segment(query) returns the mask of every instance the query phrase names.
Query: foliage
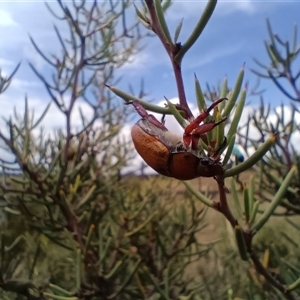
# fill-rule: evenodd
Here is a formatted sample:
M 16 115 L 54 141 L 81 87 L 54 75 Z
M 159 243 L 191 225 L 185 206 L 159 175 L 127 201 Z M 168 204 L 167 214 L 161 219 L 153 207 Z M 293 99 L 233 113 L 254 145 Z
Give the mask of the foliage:
M 202 299 L 231 298 L 242 292 L 239 286 L 247 287 L 248 299 L 279 296 L 294 300 L 299 283 L 298 269 L 292 270 L 290 258 L 282 266 L 282 256 L 276 254 L 277 248 L 272 249 L 272 266 L 281 269 L 277 278 L 269 267 L 269 253 L 253 242 L 279 205 L 290 191 L 289 187 L 298 169 L 291 165 L 286 168 L 286 175 L 271 195 L 270 202 L 260 214 L 261 203 L 256 197 L 256 181 L 252 178 L 240 197 L 232 178 L 257 165 L 274 144 L 277 137 L 272 129 L 267 138 L 255 144 L 256 152 L 242 163 L 229 168 L 228 163 L 236 137 L 236 133 L 245 103 L 247 86 L 243 87 L 244 67 L 240 70 L 234 88 L 230 90 L 225 79 L 221 91 L 211 99 L 227 97 L 228 101 L 219 101 L 209 114 L 199 80 L 195 76 L 195 92 L 200 115 L 205 117 L 201 128 L 211 128 L 201 133 L 197 151 L 193 152 L 200 162 L 213 161 L 219 171 L 214 175 L 218 188 L 218 201 L 213 200 L 210 194 L 200 192 L 190 182 L 184 182 L 188 192 L 181 197 L 174 182 L 166 178 L 157 177 L 139 182 L 122 174 L 124 167 L 132 162 L 132 148 L 120 133 L 129 113 L 113 98 L 113 93 L 130 103 L 133 99 L 149 111 L 173 115 L 185 129 L 195 119 L 186 100 L 181 69 L 184 56 L 201 35 L 215 8 L 217 1 L 208 2 L 195 27 L 183 43 L 178 42 L 182 25 L 180 21 L 172 39 L 164 14 L 172 1 L 145 0 L 142 7 L 136 7 L 137 16 L 142 24 L 159 38 L 169 56 L 176 79 L 179 103 L 174 105 L 166 99 L 167 107 L 160 107 L 114 87 L 114 71 L 139 49 L 139 41 L 144 35 L 139 23 L 127 24 L 127 13 L 131 2 L 80 3 L 67 6 L 57 0 L 64 18 L 57 17 L 68 25 L 71 34 L 67 39 L 55 28 L 63 55 L 46 56 L 32 38 L 33 46 L 53 71 L 51 76 L 42 75 L 31 63 L 31 68 L 45 86 L 51 101 L 39 118 L 35 118 L 26 97 L 24 115 L 19 112 L 6 120 L 7 129 L 0 132 L 1 146 L 13 159 L 3 155 L 0 161 L 3 172 L 0 187 L 0 200 L 6 219 L 1 228 L 0 267 L 1 298 L 6 299 L 154 299 Z M 203 221 L 209 208 L 223 216 L 223 223 L 230 226 L 221 242 L 210 240 L 207 245 L 200 242 L 199 235 L 206 225 Z M 65 119 L 65 127 L 48 134 L 41 124 L 51 105 L 55 105 Z M 82 126 L 75 129 L 72 122 L 72 112 L 86 104 L 94 113 L 88 117 L 80 110 Z M 1 93 L 8 87 L 16 70 L 11 76 L 0 80 Z M 195 276 L 191 276 L 189 272 L 196 263 L 200 263 Z M 226 246 L 227 242 L 237 249 L 232 252 Z M 210 262 L 205 270 L 201 261 Z M 227 132 L 223 121 L 229 119 Z M 233 204 L 229 203 L 229 189 Z M 218 246 L 222 255 L 216 254 Z M 273 262 L 273 253 L 277 259 Z
M 265 155 L 274 145 L 278 134 L 272 130 L 268 132 L 268 137 L 255 144 L 255 152 L 243 162 L 232 167 L 227 164 L 231 155 L 235 141 L 236 133 L 245 103 L 247 87 L 241 90 L 244 71 L 243 68 L 239 74 L 234 88 L 229 90 L 226 78 L 219 94 L 217 89 L 206 94 L 202 93 L 199 81 L 195 77 L 195 85 L 196 97 L 201 117 L 207 108 L 203 98 L 211 96 L 213 101 L 224 97 L 228 98 L 227 105 L 223 102 L 214 109 L 213 119 L 209 118 L 202 120 L 206 125 L 211 124 L 214 120 L 220 124 L 220 120 L 227 118 L 232 121 L 227 124 L 228 129 L 224 140 L 224 126 L 215 126 L 203 133 L 199 141 L 198 157 L 213 157 L 217 160 L 224 151 L 224 158 L 221 162 L 225 172 L 215 173 L 214 177 L 217 181 L 219 193 L 219 201 L 213 201 L 198 191 L 188 182 L 184 183 L 187 189 L 195 196 L 206 205 L 222 213 L 232 226 L 241 259 L 245 261 L 251 260 L 256 271 L 265 279 L 272 289 L 266 294 L 262 293 L 263 297 L 280 294 L 289 299 L 294 299 L 294 291 L 300 283 L 298 277 L 279 279 L 274 276 L 266 263 L 261 262 L 259 252 L 253 243 L 253 239 L 269 220 L 286 195 L 290 184 L 295 177 L 297 166 L 287 166 L 285 176 L 270 196 L 269 204 L 262 212 L 258 211 L 261 203 L 255 198 L 256 183 L 253 177 L 248 185 L 243 187 L 243 207 L 240 203 L 241 198 L 236 189 L 234 180 L 231 181 L 231 191 L 235 206 L 235 216 L 228 204 L 227 194 L 229 190 L 225 185 L 225 178 L 235 177 L 245 171 L 249 170 L 261 161 Z M 185 129 L 185 136 L 191 133 L 187 129 L 194 119 L 186 101 L 181 71 L 182 58 L 201 34 L 216 5 L 216 1 L 209 1 L 203 14 L 193 31 L 184 43 L 176 43 L 183 23 L 179 23 L 173 40 L 170 33 L 159 4 L 146 1 L 149 14 L 144 14 L 140 11 L 136 11 L 144 23 L 156 33 L 170 57 L 177 84 L 179 104 L 175 106 L 167 100 L 166 108 L 153 106 L 114 87 L 110 89 L 129 103 L 132 100 L 137 101 L 148 110 L 168 114 L 172 114 Z M 249 291 L 249 297 L 255 297 L 255 291 Z M 192 134 L 196 134 L 197 128 Z M 225 141 L 224 147 L 221 142 Z M 140 114 L 145 118 L 144 114 Z
M 251 114 L 244 126 L 239 128 L 239 137 L 244 149 L 255 147 L 265 140 L 270 133 L 276 132 L 277 134 L 275 146 L 270 149 L 268 153 L 255 168 L 257 175 L 253 197 L 259 204 L 264 216 L 266 212 L 264 203 L 272 204 L 274 200 L 273 195 L 280 190 L 292 168 L 298 171 L 292 176 L 285 194 L 278 199 L 280 208 L 273 211 L 272 216 L 285 217 L 287 229 L 279 228 L 278 233 L 283 245 L 273 242 L 264 244 L 262 250 L 268 253 L 266 261 L 271 261 L 269 269 L 277 270 L 273 277 L 280 282 L 285 282 L 299 294 L 300 277 L 299 266 L 299 256 L 297 252 L 299 248 L 299 243 L 296 238 L 299 234 L 300 227 L 298 221 L 292 216 L 299 216 L 300 211 L 299 190 L 300 158 L 297 143 L 299 136 L 299 110 L 297 105 L 300 101 L 299 81 L 300 71 L 296 64 L 299 60 L 300 47 L 297 43 L 297 26 L 294 27 L 292 42 L 282 40 L 278 35 L 273 33 L 270 23 L 267 19 L 267 26 L 270 40 L 265 42 L 265 47 L 270 59 L 269 65 L 264 64 L 259 61 L 255 60 L 260 70 L 251 70 L 261 78 L 271 80 L 279 90 L 287 99 L 293 101 L 288 105 L 282 104 L 274 109 L 265 104 L 262 95 L 260 107 Z M 255 128 L 255 136 L 249 132 Z M 288 233 L 295 230 L 293 237 Z
M 297 174 L 290 183 L 285 197 L 280 204 L 285 210 L 279 215 L 286 215 L 295 214 L 299 215 L 300 211 L 299 192 L 299 180 L 300 162 L 299 149 L 295 148 L 299 134 L 299 112 L 296 102 L 300 103 L 300 93 L 299 84 L 300 70 L 296 69 L 300 51 L 300 45 L 297 45 L 297 27 L 294 28 L 293 38 L 292 42 L 281 40 L 279 36 L 273 33 L 269 20 L 267 24 L 270 41 L 264 43 L 270 59 L 269 67 L 256 60 L 258 66 L 265 72 L 253 70 L 254 73 L 263 78 L 271 80 L 283 95 L 294 102 L 289 105 L 282 104 L 274 110 L 271 110 L 270 105 L 266 105 L 261 96 L 261 104 L 259 108 L 254 114 L 250 115 L 247 123 L 244 128 L 241 128 L 240 136 L 244 147 L 246 149 L 253 145 L 256 145 L 265 140 L 267 135 L 271 132 L 277 132 L 276 146 L 270 149 L 268 156 L 263 160 L 257 168 L 260 173 L 259 189 L 257 191 L 259 198 L 263 201 L 269 202 L 270 197 L 280 186 L 282 182 L 294 164 L 297 168 Z M 256 130 L 255 140 L 249 136 L 249 129 L 254 126 Z M 288 82 L 287 86 L 284 81 Z M 295 96 L 291 96 L 293 92 Z
M 3 156 L 1 157 L 2 179 L 0 186 L 0 200 L 6 219 L 1 228 L 1 299 L 122 299 L 143 298 L 156 299 L 160 294 L 173 298 L 179 295 L 192 297 L 199 285 L 184 276 L 186 268 L 194 261 L 208 252 L 211 246 L 200 244 L 194 235 L 201 230 L 206 209 L 196 204 L 190 195 L 185 199 L 192 204 L 188 207 L 178 200 L 168 182 L 164 182 L 158 192 L 150 187 L 162 183 L 160 179 L 149 186 L 133 185 L 122 174 L 122 169 L 131 162 L 132 148 L 119 133 L 127 118 L 127 113 L 104 85 L 113 83 L 115 69 L 123 65 L 126 60 L 139 49 L 139 40 L 145 35 L 140 33 L 139 24 L 126 25 L 129 2 L 102 4 L 84 2 L 67 6 L 58 1 L 63 16 L 62 20 L 70 27 L 70 37 L 63 37 L 56 26 L 55 30 L 62 49 L 61 55 L 53 54 L 49 57 L 40 50 L 37 43 L 31 39 L 36 50 L 53 70 L 50 76 L 42 74 L 30 63 L 32 69 L 45 86 L 51 100 L 40 117 L 35 117 L 26 97 L 24 114 L 16 110 L 15 116 L 5 119 L 7 128 L 1 128 L 0 136 Z M 65 120 L 66 127 L 49 133 L 43 127 L 43 119 L 54 104 Z M 75 109 L 80 109 L 82 126 L 76 129 L 71 121 Z M 1 77 L 1 93 L 9 86 L 16 69 L 9 78 Z M 87 117 L 81 107 L 88 107 L 94 113 Z

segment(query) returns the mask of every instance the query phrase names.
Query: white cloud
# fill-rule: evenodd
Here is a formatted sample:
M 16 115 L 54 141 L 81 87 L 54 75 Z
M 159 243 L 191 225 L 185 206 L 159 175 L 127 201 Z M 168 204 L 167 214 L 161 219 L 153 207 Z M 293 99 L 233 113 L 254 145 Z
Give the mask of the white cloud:
M 54 19 L 50 12 L 47 9 L 44 2 L 32 1 L 10 1 L 1 4 L 0 17 L 1 52 L 0 57 L 2 59 L 13 59 L 17 61 L 28 59 L 31 61 L 41 63 L 41 59 L 34 49 L 29 38 L 30 34 L 42 51 L 43 51 L 47 54 L 52 53 L 60 49 L 58 46 L 58 41 L 53 28 L 53 20 L 59 31 L 64 35 L 66 25 L 62 22 Z M 49 2 L 49 5 L 54 12 L 57 12 L 58 4 L 54 2 Z
M 152 70 L 157 67 L 165 66 L 169 66 L 170 62 L 169 63 L 169 58 L 160 42 L 157 37 L 148 38 L 148 37 L 143 40 L 147 46 L 142 49 L 144 50 L 139 51 L 130 57 L 128 61 L 117 71 L 125 76 L 129 72 L 134 75 L 139 74 L 140 78 L 141 78 L 147 74 Z
M 156 59 L 151 54 L 149 51 L 142 51 L 132 56 L 122 67 L 120 71 L 125 73 L 129 71 L 138 71 L 145 68 L 150 65 L 152 66 L 157 63 Z
M 173 115 L 166 115 L 165 118 L 165 126 L 171 131 L 179 136 L 183 134 L 183 129 L 176 120 Z M 177 97 L 174 98 L 168 99 L 171 103 L 176 104 L 180 103 Z M 160 114 L 154 113 L 150 113 L 152 114 L 160 121 L 162 117 L 162 115 Z M 166 103 L 166 100 L 161 100 L 157 105 L 164 107 Z
M 65 115 L 60 111 L 54 103 L 52 103 L 46 115 L 40 124 L 40 125 L 44 126 L 47 131 L 49 131 L 60 128 L 64 128 L 66 123 Z M 25 104 L 24 98 L 12 98 L 3 93 L 0 99 L 0 110 L 1 112 L 1 107 L 5 107 L 5 114 L 1 113 L 4 118 L 8 118 L 14 114 L 14 109 L 21 118 L 24 114 Z M 93 112 L 91 108 L 87 103 L 81 101 L 77 101 L 74 106 L 71 117 L 71 121 L 73 128 L 81 129 L 82 125 L 79 109 L 80 107 L 86 116 L 93 117 Z M 28 103 L 30 114 L 34 110 L 35 121 L 42 115 L 49 102 L 45 101 L 40 98 L 28 97 Z M 0 123 L 3 132 L 3 121 L 1 118 Z
M 7 27 L 16 26 L 18 25 L 17 22 L 15 22 L 12 16 L 8 11 L 0 9 L 0 27 Z
M 14 77 L 10 85 L 10 88 L 13 89 L 26 89 L 33 88 L 41 86 L 41 83 L 39 81 L 31 80 L 22 80 L 16 77 Z
M 291 122 L 292 114 L 292 110 L 290 106 L 277 106 L 272 110 L 267 118 L 267 121 L 261 119 L 261 125 L 266 139 L 272 134 L 271 129 L 271 123 L 276 129 L 278 118 L 282 118 L 282 114 L 284 116 L 284 120 L 283 126 L 278 126 L 278 134 L 280 139 L 284 138 L 285 133 L 284 130 L 284 126 Z M 259 111 L 257 107 L 246 106 L 241 117 L 240 128 L 239 133 L 245 136 L 247 131 L 246 126 L 248 122 L 248 116 L 255 114 L 256 118 L 259 123 Z M 291 151 L 293 147 L 296 151 L 300 151 L 300 130 L 295 130 L 291 135 L 289 145 L 289 151 Z M 257 128 L 256 129 L 255 123 L 251 121 L 248 128 L 248 134 L 249 138 L 257 142 L 261 139 L 261 134 Z M 300 125 L 300 112 L 295 112 L 294 122 L 298 125 Z M 250 144 L 248 149 L 245 149 L 248 155 L 252 155 L 255 150 Z M 240 139 L 244 142 L 244 137 Z M 279 154 L 280 153 L 281 149 L 278 149 Z
M 15 66 L 16 64 L 14 61 L 6 59 L 0 58 L 0 69 L 7 66 Z M 7 74 L 3 72 L 2 75 L 2 76 L 6 76 Z
M 32 35 L 39 46 L 47 53 L 57 51 L 61 48 L 56 47 L 57 40 L 52 27 L 53 19 L 42 1 L 35 1 L 29 2 L 25 0 L 19 3 L 12 1 L 5 3 L 1 3 L 0 18 L 0 35 L 2 39 L 0 61 L 0 68 L 7 66 L 13 67 L 22 59 L 26 58 L 33 62 L 40 69 L 44 67 L 44 61 L 34 50 L 28 39 L 28 32 Z M 241 12 L 242 17 L 260 11 L 262 7 L 266 12 L 266 7 L 271 7 L 269 3 L 264 4 L 257 1 L 231 1 L 221 0 L 217 5 L 215 22 L 221 14 L 226 15 L 227 19 L 222 19 L 223 24 L 217 23 L 212 28 L 215 34 L 200 48 L 196 48 L 190 52 L 195 51 L 202 59 L 195 59 L 195 55 L 186 56 L 184 73 L 188 66 L 195 68 L 195 63 L 201 66 L 210 64 L 209 69 L 214 70 L 218 68 L 223 70 L 221 58 L 229 62 L 231 67 L 235 69 L 235 64 L 246 47 L 248 51 L 264 38 L 261 33 L 266 29 L 255 32 L 256 40 L 250 39 L 248 35 L 249 31 L 253 32 L 253 20 L 252 16 L 239 24 L 238 29 L 243 31 L 242 36 L 237 37 L 235 42 L 227 46 L 226 42 L 228 37 L 223 31 L 230 22 L 225 21 L 233 19 L 232 13 Z M 156 94 L 172 95 L 175 89 L 168 90 L 169 79 L 173 81 L 173 74 L 167 72 L 166 68 L 154 69 L 157 73 L 153 75 L 153 67 L 163 67 L 170 62 L 165 53 L 159 49 L 159 40 L 155 37 L 146 42 L 147 47 L 141 52 L 134 56 L 132 62 L 127 64 L 120 70 L 125 76 L 129 73 L 135 75 L 133 83 L 139 82 L 142 77 L 150 76 L 151 80 L 145 81 L 147 90 L 160 92 Z M 172 21 L 170 31 L 174 33 L 174 29 L 179 20 L 184 17 L 184 21 L 181 38 L 183 41 L 197 20 L 207 2 L 208 1 L 175 1 L 167 14 L 167 20 Z M 25 82 L 15 77 L 9 90 L 23 90 L 28 89 L 30 107 L 35 107 L 37 117 L 48 104 L 39 97 L 34 98 L 30 97 L 30 93 L 38 94 L 41 90 L 37 90 L 37 79 L 33 78 L 31 70 L 24 72 L 27 77 Z M 66 124 L 62 115 L 53 104 L 43 123 L 49 130 Z M 17 106 L 19 112 L 23 112 L 24 98 L 7 98 L 0 94 L 0 111 L 5 109 L 5 117 L 13 111 L 13 106 Z M 182 129 L 172 116 L 166 116 L 166 125 L 172 132 L 182 134 Z M 80 118 L 77 105 L 72 116 L 74 126 L 80 126 Z M 130 124 L 122 129 L 122 133 L 130 140 Z M 256 130 L 252 125 L 250 129 L 251 136 L 259 136 Z M 299 144 L 299 134 L 293 134 L 292 141 Z M 209 46 L 213 40 L 218 42 L 222 47 L 213 47 Z M 80 104 L 89 116 L 90 108 L 85 104 Z M 274 24 L 283 18 L 281 13 L 280 16 L 274 17 Z M 49 2 L 54 10 L 58 7 L 57 2 Z M 248 113 L 246 108 L 241 121 L 245 121 Z M 61 22 L 54 20 L 61 30 Z M 138 157 L 135 164 L 139 164 L 142 160 Z M 206 54 L 203 46 L 207 46 L 209 50 Z M 232 28 L 232 36 L 237 28 Z M 163 75 L 167 80 L 161 80 Z M 270 121 L 275 116 L 271 114 Z M 196 108 L 195 115 L 199 115 Z M 287 9 L 287 14 L 292 11 Z M 164 92 L 159 91 L 164 87 Z M 231 71 L 226 69 L 224 73 Z M 284 113 L 288 116 L 288 110 Z M 160 114 L 156 118 L 161 119 Z M 208 25 L 207 30 L 211 30 Z M 26 63 L 22 63 L 23 68 Z M 204 75 L 209 78 L 209 74 Z M 214 79 L 220 75 L 215 75 Z
M 278 118 L 283 118 L 284 122 L 284 125 L 288 124 L 291 120 L 292 116 L 292 111 L 291 107 L 287 106 L 282 106 L 284 107 L 279 106 L 277 107 L 276 107 L 274 111 L 270 116 L 269 118 L 271 123 L 275 124 Z M 296 124 L 300 124 L 300 114 L 297 110 L 295 113 L 295 120 Z M 284 128 L 278 128 L 281 130 Z
M 44 119 L 40 125 L 44 127 L 47 132 L 51 134 L 54 130 L 59 128 L 64 129 L 66 123 L 64 115 L 57 108 L 53 102 L 50 108 Z M 10 99 L 4 95 L 3 96 L 0 103 L 2 107 L 5 107 L 5 115 L 1 114 L 6 118 L 13 114 L 14 107 L 17 107 L 17 112 L 21 117 L 24 113 L 24 99 Z M 82 127 L 79 109 L 80 107 L 86 116 L 92 117 L 92 110 L 89 105 L 84 102 L 76 102 L 72 115 L 72 128 L 79 129 Z M 29 107 L 31 112 L 34 108 L 36 119 L 42 114 L 48 103 L 39 98 L 29 98 Z M 123 173 L 133 172 L 140 173 L 140 171 L 145 164 L 142 158 L 135 152 L 135 157 L 126 168 L 124 168 Z M 183 132 L 182 127 L 177 122 L 173 116 L 167 115 L 165 118 L 165 124 L 168 129 L 179 136 L 181 136 Z M 247 124 L 249 116 L 255 112 L 257 108 L 250 106 L 245 106 L 241 119 L 240 126 L 244 128 L 240 131 L 244 135 L 246 132 L 246 128 L 242 126 Z M 120 130 L 120 135 L 126 142 L 131 141 L 131 124 L 127 124 Z M 251 122 L 249 129 L 249 137 L 257 140 L 261 135 Z M 300 143 L 300 134 L 298 131 L 292 134 L 291 144 L 298 148 Z M 283 110 L 286 124 L 290 121 L 291 115 L 291 107 L 285 106 Z M 275 124 L 277 118 L 275 112 L 270 114 L 268 121 Z M 155 174 L 157 173 L 149 167 L 144 168 L 144 174 Z M 192 105 L 191 107 L 192 111 L 195 116 L 199 114 L 198 109 Z M 247 154 L 251 155 L 254 150 L 252 146 L 247 149 Z M 178 102 L 178 98 L 174 98 L 169 100 L 176 105 Z M 1 120 L 0 125 L 2 129 L 2 132 L 6 133 L 3 124 L 3 120 Z M 157 104 L 161 106 L 164 106 L 166 100 L 162 100 Z M 153 113 L 154 116 L 159 120 L 161 119 L 161 115 Z M 281 108 L 277 107 L 275 110 L 279 115 L 281 112 Z M 298 112 L 298 116 L 296 118 L 298 124 L 300 124 L 300 117 Z M 96 124 L 100 125 L 101 121 L 100 119 Z M 7 154 L 3 156 L 3 151 L 1 156 L 7 158 Z M 36 130 L 34 134 L 38 134 L 38 130 Z

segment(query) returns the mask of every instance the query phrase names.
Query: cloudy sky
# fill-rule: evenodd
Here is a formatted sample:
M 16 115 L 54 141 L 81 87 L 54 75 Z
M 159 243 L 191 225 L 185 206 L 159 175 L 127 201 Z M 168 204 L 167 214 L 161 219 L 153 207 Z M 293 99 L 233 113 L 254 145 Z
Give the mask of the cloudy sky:
M 269 18 L 274 32 L 278 34 L 283 40 L 291 40 L 293 25 L 299 23 L 300 1 L 267 1 L 254 0 L 244 1 L 225 1 L 218 2 L 216 10 L 201 37 L 183 60 L 183 73 L 187 97 L 194 104 L 194 73 L 196 73 L 203 87 L 208 83 L 215 86 L 227 75 L 229 83 L 232 87 L 240 69 L 245 62 L 246 68 L 245 78 L 253 88 L 256 84 L 258 78 L 248 70 L 256 67 L 253 57 L 265 63 L 269 63 L 263 43 L 268 37 L 265 20 Z M 37 44 L 50 51 L 57 43 L 53 28 L 53 24 L 61 26 L 49 13 L 43 1 L 0 1 L 0 68 L 4 74 L 10 74 L 18 62 L 23 62 L 11 86 L 7 92 L 0 96 L 1 105 L 0 114 L 6 116 L 12 112 L 15 105 L 21 110 L 24 105 L 24 97 L 27 93 L 30 105 L 40 111 L 48 104 L 50 100 L 41 83 L 29 67 L 27 61 L 31 61 L 34 65 L 38 66 L 43 63 L 36 53 L 29 40 L 29 34 L 34 38 Z M 144 78 L 145 90 L 149 93 L 149 97 L 159 103 L 165 95 L 168 99 L 176 98 L 176 87 L 169 60 L 158 40 L 154 37 L 143 41 L 144 49 L 137 57 L 133 57 L 131 62 L 118 71 L 118 75 L 124 76 L 119 86 L 128 91 L 128 84 L 139 87 L 140 80 Z M 170 31 L 174 32 L 178 23 L 183 17 L 183 27 L 179 40 L 184 42 L 197 20 L 207 1 L 200 0 L 186 1 L 175 0 L 166 17 L 170 27 Z M 263 99 L 274 107 L 284 103 L 288 103 L 282 94 L 267 80 L 261 80 L 259 89 L 266 89 Z M 53 106 L 45 121 L 47 126 L 52 127 L 61 126 L 64 122 Z M 247 102 L 254 107 L 258 104 L 259 97 L 250 97 Z M 56 1 L 47 1 L 54 10 L 57 6 Z M 135 12 L 132 6 L 132 17 Z M 135 1 L 138 7 L 140 1 Z M 78 119 L 78 114 L 73 119 Z

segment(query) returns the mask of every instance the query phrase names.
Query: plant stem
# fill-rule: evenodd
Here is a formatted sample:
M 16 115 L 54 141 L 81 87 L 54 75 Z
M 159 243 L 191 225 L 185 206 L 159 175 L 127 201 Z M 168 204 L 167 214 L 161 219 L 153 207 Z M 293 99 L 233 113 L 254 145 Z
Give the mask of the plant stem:
M 180 105 L 179 105 L 186 113 L 185 119 L 194 117 L 187 103 L 184 87 L 182 74 L 181 69 L 181 63 L 176 63 L 175 58 L 181 47 L 177 44 L 170 44 L 168 40 L 164 34 L 157 16 L 153 0 L 146 0 L 146 2 L 151 19 L 151 26 L 152 30 L 156 33 L 169 56 L 171 60 L 172 65 L 175 77 L 178 94 L 179 101 Z
M 225 184 L 223 175 L 219 176 L 218 176 L 216 180 L 217 180 L 220 198 L 220 199 L 219 203 L 215 204 L 217 205 L 216 209 L 218 209 L 226 218 L 230 223 L 233 228 L 237 225 L 238 225 L 238 221 L 236 219 L 233 215 L 228 205 L 227 200 Z
M 247 252 L 249 253 L 250 257 L 253 262 L 258 273 L 264 276 L 268 282 L 284 294 L 287 299 L 291 300 L 295 299 L 286 286 L 277 281 L 262 264 L 257 256 L 253 251 L 252 245 L 253 231 L 244 231 L 244 237 L 246 244 Z M 218 185 L 220 199 L 218 203 L 214 203 L 216 209 L 220 211 L 226 218 L 229 221 L 233 228 L 238 225 L 238 222 L 233 215 L 228 205 L 226 193 L 226 188 L 224 184 L 224 176 L 222 175 L 216 178 Z
M 294 300 L 295 299 L 291 293 L 287 289 L 285 285 L 283 285 L 274 278 L 262 264 L 256 254 L 252 251 L 250 254 L 250 256 L 254 264 L 257 271 L 258 272 L 262 275 L 264 276 L 267 281 L 281 292 L 283 293 L 286 298 L 290 300 Z
M 176 63 L 175 59 L 174 61 L 174 56 L 170 56 L 172 63 L 174 73 L 175 77 L 178 94 L 180 106 L 181 109 L 182 107 L 187 114 L 186 118 L 191 118 L 194 116 L 193 115 L 187 103 L 183 80 L 181 69 L 181 65 Z

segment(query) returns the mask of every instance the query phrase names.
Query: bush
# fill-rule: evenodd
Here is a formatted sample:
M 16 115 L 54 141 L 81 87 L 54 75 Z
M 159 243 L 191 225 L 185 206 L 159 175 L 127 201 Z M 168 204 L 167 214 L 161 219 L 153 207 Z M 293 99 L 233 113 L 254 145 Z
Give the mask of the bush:
M 24 114 L 6 119 L 7 130 L 1 130 L 0 137 L 4 149 L 14 158 L 10 161 L 1 158 L 2 180 L 0 187 L 0 199 L 6 219 L 1 228 L 0 269 L 1 298 L 6 299 L 211 299 L 231 298 L 236 294 L 244 296 L 242 289 L 247 287 L 246 296 L 250 299 L 258 297 L 275 299 L 276 295 L 284 295 L 289 299 L 294 299 L 297 281 L 290 265 L 287 272 L 289 277 L 283 275 L 280 260 L 269 261 L 265 245 L 253 245 L 253 238 L 267 222 L 280 202 L 289 192 L 289 186 L 297 170 L 292 164 L 286 171 L 286 176 L 272 195 L 270 204 L 259 215 L 259 203 L 255 193 L 257 181 L 253 178 L 243 189 L 243 207 L 233 177 L 257 165 L 275 143 L 275 133 L 256 146 L 256 153 L 242 163 L 229 168 L 228 163 L 234 145 L 239 122 L 245 103 L 247 88 L 243 86 L 244 67 L 239 73 L 234 88 L 230 91 L 225 78 L 223 86 L 210 108 L 206 106 L 200 83 L 195 76 L 195 88 L 200 117 L 194 119 L 185 97 L 181 69 L 182 59 L 199 37 L 213 13 L 216 1 L 209 1 L 194 29 L 184 43 L 177 42 L 182 24 L 179 24 L 172 40 L 164 15 L 171 1 L 147 1 L 143 8 L 135 8 L 140 21 L 160 39 L 170 58 L 177 84 L 179 104 L 175 105 L 166 100 L 166 107 L 160 107 L 122 91 L 113 85 L 114 73 L 138 48 L 138 42 L 144 36 L 137 23 L 122 28 L 120 33 L 116 24 L 119 19 L 124 26 L 129 2 L 102 4 L 81 2 L 81 5 L 66 6 L 58 1 L 71 35 L 66 39 L 55 29 L 62 47 L 62 55 L 47 57 L 31 39 L 35 49 L 54 70 L 51 79 L 43 75 L 31 64 L 32 69 L 44 84 L 51 101 L 39 118 L 34 118 L 26 98 Z M 114 97 L 113 93 L 132 103 L 152 130 L 159 132 L 169 146 L 167 154 L 190 159 L 198 164 L 195 179 L 200 173 L 216 181 L 218 187 L 217 202 L 207 193 L 199 192 L 191 182 L 184 182 L 186 189 L 183 198 L 177 183 L 168 178 L 154 177 L 147 180 L 123 175 L 122 170 L 133 161 L 131 145 L 122 138 L 121 129 L 127 120 L 128 112 Z M 149 116 L 144 109 L 174 116 L 186 131 L 184 142 L 175 145 L 166 138 L 166 130 Z M 199 236 L 205 226 L 204 219 L 209 207 L 225 217 L 219 222 L 223 238 L 219 243 L 211 239 L 207 244 L 201 243 Z M 51 105 L 56 105 L 66 122 L 66 126 L 48 134 L 41 124 Z M 93 116 L 87 116 L 80 110 L 82 126 L 74 129 L 71 116 L 74 110 L 84 104 L 91 108 Z M 1 79 L 0 92 L 5 91 L 15 72 L 10 77 Z M 272 255 L 286 255 L 286 249 L 272 248 Z M 160 172 L 175 178 L 168 166 Z M 231 116 L 233 120 L 225 132 L 225 120 Z M 180 177 L 180 164 L 174 164 L 175 169 Z M 280 268 L 279 275 L 270 268 Z M 228 199 L 229 187 L 232 197 Z M 126 48 L 120 50 L 119 43 Z M 150 131 L 150 137 L 156 136 Z M 231 176 L 231 181 L 224 181 Z

